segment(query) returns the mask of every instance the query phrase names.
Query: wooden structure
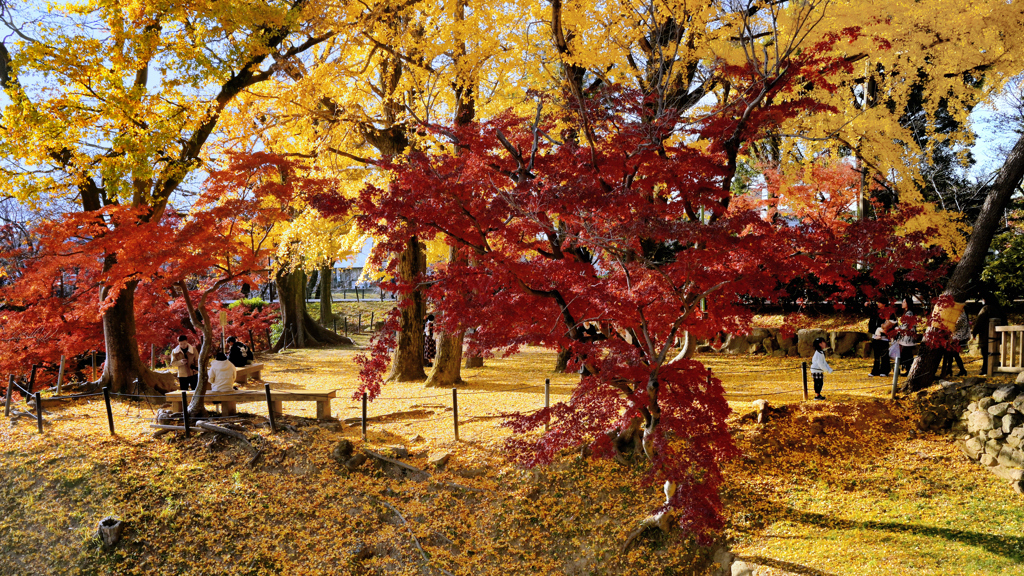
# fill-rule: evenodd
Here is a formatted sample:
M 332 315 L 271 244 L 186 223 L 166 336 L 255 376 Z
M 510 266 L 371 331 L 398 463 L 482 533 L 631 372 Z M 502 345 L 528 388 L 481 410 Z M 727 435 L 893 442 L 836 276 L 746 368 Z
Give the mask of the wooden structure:
M 1000 326 L 995 327 L 996 334 L 1001 336 L 998 347 L 1000 365 L 995 370 L 999 372 L 1010 373 L 1019 373 L 1024 371 L 1024 326 L 1018 325 Z
M 261 380 L 261 372 L 264 367 L 264 364 L 260 363 L 258 364 L 252 364 L 240 368 L 236 368 L 236 374 L 235 383 L 245 383 L 250 374 L 255 380 Z
M 336 390 L 270 390 L 273 414 L 282 414 L 282 402 L 315 401 L 317 405 L 317 420 L 327 420 L 331 419 L 330 400 L 336 397 Z M 229 392 L 206 392 L 203 401 L 220 402 L 222 415 L 234 415 L 237 403 L 266 402 L 265 390 L 237 390 Z M 180 391 L 166 393 L 166 399 L 171 405 L 171 412 L 182 412 L 182 397 Z M 188 391 L 187 396 L 190 402 L 194 391 Z

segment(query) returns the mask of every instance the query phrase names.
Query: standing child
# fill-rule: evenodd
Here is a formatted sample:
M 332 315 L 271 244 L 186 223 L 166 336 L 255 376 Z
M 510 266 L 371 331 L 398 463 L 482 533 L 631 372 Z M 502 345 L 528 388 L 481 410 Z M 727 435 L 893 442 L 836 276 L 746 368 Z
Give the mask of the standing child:
M 824 400 L 825 398 L 821 393 L 823 388 L 824 376 L 824 372 L 832 373 L 833 369 L 829 365 L 825 357 L 824 351 L 827 345 L 825 339 L 819 337 L 813 341 L 814 352 L 810 368 L 813 380 L 816 400 Z

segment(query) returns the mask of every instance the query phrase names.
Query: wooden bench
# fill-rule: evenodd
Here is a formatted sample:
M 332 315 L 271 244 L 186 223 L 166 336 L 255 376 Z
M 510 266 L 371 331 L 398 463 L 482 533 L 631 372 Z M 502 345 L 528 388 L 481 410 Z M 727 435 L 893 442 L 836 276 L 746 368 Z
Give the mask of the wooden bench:
M 261 372 L 265 364 L 260 363 L 258 364 L 253 364 L 238 368 L 236 366 L 236 372 L 235 383 L 245 383 L 248 376 L 252 375 L 254 379 L 259 380 L 261 379 Z
M 317 420 L 331 420 L 330 400 L 336 397 L 336 390 L 271 390 L 272 411 L 276 415 L 282 414 L 282 402 L 313 401 L 317 402 Z M 220 402 L 222 415 L 234 415 L 237 403 L 266 402 L 265 390 L 238 390 L 229 392 L 217 392 L 207 391 L 204 397 L 204 401 Z M 182 400 L 181 391 L 166 393 L 165 399 L 171 404 L 171 412 L 182 412 Z M 193 391 L 189 391 L 186 396 L 191 402 Z

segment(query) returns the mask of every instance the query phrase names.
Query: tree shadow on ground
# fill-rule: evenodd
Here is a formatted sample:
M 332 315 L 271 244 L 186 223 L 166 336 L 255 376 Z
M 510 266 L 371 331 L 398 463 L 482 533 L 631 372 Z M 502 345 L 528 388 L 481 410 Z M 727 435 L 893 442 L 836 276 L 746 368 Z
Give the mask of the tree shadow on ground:
M 838 575 L 811 567 L 803 565 L 767 557 L 754 555 L 755 556 L 737 556 L 737 559 L 762 566 L 783 570 L 790 573 L 808 576 L 838 576 Z
M 1024 537 L 981 533 L 977 532 L 916 524 L 882 521 L 858 521 L 839 518 L 818 513 L 801 511 L 790 507 L 784 507 L 780 518 L 830 529 L 859 529 L 918 535 L 941 538 L 945 540 L 982 548 L 991 553 L 999 555 L 1017 562 L 1024 562 Z

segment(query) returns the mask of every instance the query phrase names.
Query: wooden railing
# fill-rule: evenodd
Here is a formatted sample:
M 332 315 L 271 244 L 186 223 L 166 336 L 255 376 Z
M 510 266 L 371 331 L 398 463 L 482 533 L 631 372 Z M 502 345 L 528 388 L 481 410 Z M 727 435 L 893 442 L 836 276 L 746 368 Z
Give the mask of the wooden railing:
M 1010 373 L 1019 373 L 1024 371 L 1024 326 L 1018 325 L 1000 326 L 995 327 L 995 333 L 1001 334 L 1001 338 L 998 350 L 999 358 L 999 365 L 996 371 Z

